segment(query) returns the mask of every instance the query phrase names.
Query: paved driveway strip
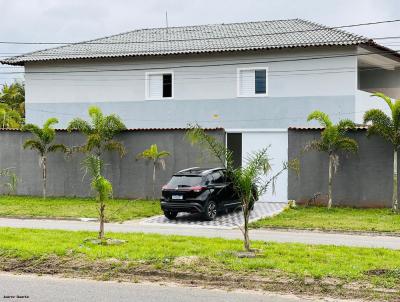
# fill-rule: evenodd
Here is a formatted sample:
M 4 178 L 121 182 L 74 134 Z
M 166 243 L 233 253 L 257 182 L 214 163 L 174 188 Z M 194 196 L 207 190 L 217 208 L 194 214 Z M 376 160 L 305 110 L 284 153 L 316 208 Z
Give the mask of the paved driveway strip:
M 327 233 L 307 231 L 285 231 L 263 230 L 250 230 L 250 235 L 252 240 L 272 241 L 278 242 L 293 243 L 318 244 L 345 246 L 368 247 L 378 248 L 379 247 L 391 249 L 400 249 L 400 237 L 373 235 L 358 235 L 334 233 Z M 229 239 L 241 239 L 242 235 L 239 229 L 220 229 L 166 225 L 147 225 L 136 222 L 128 222 L 119 224 L 113 223 L 106 223 L 105 228 L 106 232 L 134 232 L 153 233 L 167 235 L 179 235 L 216 238 L 217 237 Z M 98 223 L 94 222 L 55 220 L 17 219 L 0 218 L 0 227 L 30 228 L 39 229 L 53 229 L 75 231 L 98 231 Z
M 219 215 L 212 221 L 204 221 L 200 215 L 183 213 L 179 213 L 177 218 L 173 220 L 169 220 L 164 216 L 156 216 L 145 219 L 140 224 L 159 225 L 168 225 L 185 226 L 207 228 L 234 229 L 239 225 L 244 225 L 244 219 L 242 211 L 233 211 L 223 215 Z M 281 213 L 287 205 L 287 203 L 277 202 L 257 202 L 250 214 L 249 223 L 267 217 L 269 217 Z

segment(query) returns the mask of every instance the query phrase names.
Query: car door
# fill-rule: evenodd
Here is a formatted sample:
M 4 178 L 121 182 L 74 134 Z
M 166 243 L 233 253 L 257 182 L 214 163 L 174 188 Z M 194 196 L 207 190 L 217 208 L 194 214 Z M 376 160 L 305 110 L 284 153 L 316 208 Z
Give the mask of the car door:
M 220 171 L 216 171 L 211 174 L 211 183 L 214 190 L 214 198 L 217 203 L 219 208 L 223 208 L 225 204 L 226 200 L 226 184 L 224 174 Z
M 226 188 L 225 189 L 225 193 L 226 197 L 224 198 L 226 199 L 225 206 L 231 208 L 235 208 L 239 206 L 240 206 L 240 202 L 239 197 L 235 189 L 232 181 L 227 174 L 226 176 L 225 174 L 225 179 L 226 185 L 225 183 Z M 225 170 L 224 173 L 226 174 Z

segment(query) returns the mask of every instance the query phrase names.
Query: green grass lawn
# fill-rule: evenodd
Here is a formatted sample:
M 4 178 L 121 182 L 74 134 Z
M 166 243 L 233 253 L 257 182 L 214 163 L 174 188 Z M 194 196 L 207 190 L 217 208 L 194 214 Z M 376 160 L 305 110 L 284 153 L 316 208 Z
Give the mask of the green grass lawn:
M 400 281 L 400 251 L 381 249 L 294 244 L 254 242 L 253 246 L 260 249 L 260 254 L 255 258 L 238 258 L 235 252 L 242 250 L 242 242 L 238 240 L 232 240 L 159 235 L 135 233 L 126 234 L 118 233 L 106 233 L 108 237 L 128 240 L 126 244 L 115 246 L 101 246 L 88 243 L 83 243 L 86 238 L 92 238 L 97 235 L 92 232 L 79 232 L 4 228 L 0 228 L 0 269 L 4 269 L 8 259 L 19 259 L 22 266 L 29 265 L 29 260 L 35 259 L 32 263 L 36 267 L 47 258 L 53 263 L 56 256 L 64 260 L 68 259 L 84 257 L 85 261 L 102 261 L 106 263 L 112 263 L 114 270 L 118 265 L 118 260 L 130 262 L 130 267 L 139 267 L 143 265 L 150 265 L 158 270 L 172 270 L 180 272 L 195 271 L 207 274 L 210 270 L 220 274 L 233 274 L 247 273 L 248 278 L 254 274 L 261 276 L 271 276 L 279 274 L 280 278 L 300 278 L 311 277 L 319 280 L 323 278 L 336 278 L 345 282 L 366 280 L 397 289 Z M 195 265 L 174 264 L 174 260 L 183 256 L 197 256 L 199 260 Z M 391 270 L 392 274 L 375 277 L 367 276 L 366 271 L 384 269 Z M 13 262 L 12 267 L 21 268 Z
M 96 201 L 92 198 L 72 198 L 56 197 L 58 198 L 48 197 L 45 201 L 41 197 L 21 196 L 0 196 L 0 217 L 12 216 L 17 217 L 47 217 L 70 218 L 84 218 L 98 217 Z M 153 216 L 161 214 L 160 203 L 156 201 L 138 200 L 131 200 L 115 199 L 107 201 L 106 206 L 106 216 L 109 221 L 121 221 Z
M 299 207 L 289 209 L 273 217 L 262 219 L 251 224 L 252 227 L 257 228 L 269 227 L 284 228 L 312 229 L 329 230 L 361 231 L 374 232 L 385 232 L 400 233 L 400 215 L 392 213 L 390 209 L 359 209 L 339 207 L 335 207 L 329 210 L 324 207 Z

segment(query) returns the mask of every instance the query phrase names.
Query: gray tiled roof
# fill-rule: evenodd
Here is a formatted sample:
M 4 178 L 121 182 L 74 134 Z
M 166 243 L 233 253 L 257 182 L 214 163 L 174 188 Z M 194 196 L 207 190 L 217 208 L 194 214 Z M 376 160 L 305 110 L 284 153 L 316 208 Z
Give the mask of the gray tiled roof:
M 26 62 L 68 59 L 114 57 L 161 55 L 249 50 L 280 48 L 317 46 L 330 45 L 355 45 L 373 42 L 367 38 L 336 29 L 329 28 L 315 23 L 298 19 L 282 20 L 239 23 L 190 26 L 164 28 L 144 29 L 136 30 L 103 38 L 34 52 L 6 59 L 1 62 L 14 65 L 22 65 Z

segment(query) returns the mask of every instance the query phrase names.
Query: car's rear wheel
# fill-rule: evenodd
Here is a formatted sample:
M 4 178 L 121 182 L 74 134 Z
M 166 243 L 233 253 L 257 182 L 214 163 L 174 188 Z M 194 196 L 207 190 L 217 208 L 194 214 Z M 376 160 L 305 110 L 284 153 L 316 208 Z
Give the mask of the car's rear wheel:
M 209 201 L 208 201 L 205 207 L 203 215 L 206 220 L 214 220 L 217 215 L 217 206 L 215 202 L 211 200 Z
M 170 220 L 176 219 L 178 212 L 172 211 L 164 211 L 164 216 Z

